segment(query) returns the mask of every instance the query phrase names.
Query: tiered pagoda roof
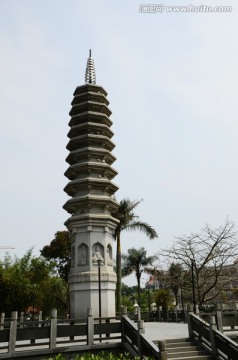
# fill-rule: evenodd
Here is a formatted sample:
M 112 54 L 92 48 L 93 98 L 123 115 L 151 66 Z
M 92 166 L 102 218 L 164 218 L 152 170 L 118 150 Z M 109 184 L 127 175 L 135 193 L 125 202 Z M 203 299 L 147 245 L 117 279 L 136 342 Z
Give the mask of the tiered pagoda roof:
M 112 166 L 115 160 L 115 158 L 111 152 L 115 146 L 111 139 L 113 137 L 113 133 L 111 129 L 112 121 L 109 119 L 111 112 L 108 106 L 107 92 L 100 86 L 96 84 L 96 79 L 93 61 L 90 55 L 88 60 L 85 78 L 86 84 L 76 88 L 70 113 L 71 118 L 69 122 L 70 129 L 68 134 L 69 140 L 67 147 L 69 154 L 66 159 L 69 165 L 64 175 L 70 180 L 64 190 L 71 197 L 64 206 L 64 209 L 70 213 L 71 217 L 66 221 L 66 225 L 70 228 L 70 224 L 77 222 L 99 223 L 106 220 L 115 224 L 118 221 L 111 215 L 119 205 L 114 199 L 114 194 L 118 188 L 112 181 L 118 172 Z

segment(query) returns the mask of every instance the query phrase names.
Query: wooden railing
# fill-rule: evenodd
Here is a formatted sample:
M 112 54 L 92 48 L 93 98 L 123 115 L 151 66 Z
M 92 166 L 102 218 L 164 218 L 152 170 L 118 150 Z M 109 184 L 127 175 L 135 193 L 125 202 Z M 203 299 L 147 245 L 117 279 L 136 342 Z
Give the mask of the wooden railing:
M 0 331 L 0 359 L 5 359 L 15 357 L 19 359 L 37 359 L 39 355 L 48 355 L 60 353 L 66 354 L 76 352 L 80 353 L 94 350 L 108 350 L 121 349 L 129 352 L 134 356 L 150 356 L 156 359 L 162 359 L 161 352 L 152 342 L 147 340 L 143 334 L 143 320 L 138 319 L 137 323 L 133 323 L 125 314 L 120 318 L 93 318 L 90 308 L 86 319 L 71 319 L 63 320 L 57 319 L 57 311 L 53 309 L 50 320 L 44 321 L 18 321 L 17 312 L 13 312 L 10 320 L 1 324 Z
M 216 321 L 214 316 L 210 316 L 209 323 L 206 322 L 194 314 L 190 313 L 188 318 L 189 332 L 189 337 L 195 340 L 199 343 L 204 347 L 217 358 L 221 360 L 238 360 L 238 344 L 226 336 L 217 329 Z
M 207 313 L 199 312 L 199 316 L 206 321 L 208 321 L 210 315 L 215 316 L 218 329 L 218 330 L 222 332 L 234 330 L 238 330 L 238 314 L 237 310 L 234 311 L 230 310 L 226 311 L 222 310 L 218 310 L 216 311 L 211 313 Z
M 164 310 L 158 309 L 155 311 L 149 311 L 151 312 L 145 311 L 141 311 L 141 319 L 147 322 L 186 322 L 186 310 L 181 310 L 177 309 L 171 310 Z M 138 316 L 137 312 L 128 312 L 127 315 L 131 320 L 137 320 Z
M 189 320 L 188 324 L 189 330 L 189 338 L 195 340 L 208 350 L 208 351 L 212 353 L 211 335 L 209 323 L 206 322 L 193 313 L 189 313 Z
M 68 349 L 80 346 L 81 351 L 87 351 L 96 344 L 100 348 L 121 347 L 121 321 L 115 318 L 108 318 L 94 319 L 90 311 L 87 319 L 73 319 L 61 320 L 57 319 L 57 310 L 52 310 L 51 319 L 47 321 L 17 321 L 17 312 L 12 313 L 11 321 L 1 324 L 0 335 L 0 358 L 10 358 L 16 353 L 23 354 L 23 350 L 28 353 L 25 356 L 40 349 L 42 354 L 48 354 L 54 352 L 61 353 L 67 347 Z M 111 340 L 111 344 L 105 345 L 107 340 Z
M 124 349 L 134 356 L 141 356 L 139 357 L 146 356 L 152 357 L 155 359 L 161 359 L 161 354 L 159 350 L 152 341 L 150 341 L 144 337 L 143 332 L 143 321 L 139 320 L 137 325 L 131 321 L 125 314 L 122 318 L 122 341 Z

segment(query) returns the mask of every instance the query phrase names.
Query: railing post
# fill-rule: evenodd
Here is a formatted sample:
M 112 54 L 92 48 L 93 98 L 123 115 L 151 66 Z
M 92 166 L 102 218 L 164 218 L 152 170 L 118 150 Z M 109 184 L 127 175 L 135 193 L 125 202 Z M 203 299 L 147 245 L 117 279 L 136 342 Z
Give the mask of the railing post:
M 185 304 L 184 311 L 184 318 L 186 323 L 188 323 L 188 317 L 189 309 L 189 305 L 187 304 Z
M 199 306 L 200 305 L 196 304 L 195 309 L 195 314 L 199 316 Z
M 179 306 L 177 304 L 176 306 L 175 313 L 176 323 L 178 323 L 178 310 Z
M 192 323 L 192 319 L 193 309 L 191 303 L 188 307 L 187 317 L 188 327 L 189 338 L 192 339 L 193 337 Z
M 167 360 L 167 354 L 166 345 L 165 341 L 158 341 L 158 347 L 160 351 L 160 360 Z
M 125 306 L 123 306 L 122 311 L 122 315 L 127 315 L 127 307 Z
M 20 312 L 20 321 L 21 325 L 20 323 L 20 328 L 23 328 L 24 314 L 24 312 Z
M 36 340 L 34 336 L 35 336 L 35 334 L 34 329 L 31 333 L 33 337 L 31 338 L 30 342 L 33 346 L 35 344 Z M 34 311 L 32 314 L 32 327 L 34 327 Z
M 17 321 L 18 313 L 17 311 L 13 311 L 12 313 L 11 311 L 11 321 L 10 325 L 9 340 L 8 351 L 11 355 L 12 354 L 15 352 L 16 341 L 17 329 Z
M 0 325 L 1 323 L 0 327 L 0 330 L 3 330 L 4 328 L 5 315 L 4 311 L 2 314 L 1 312 Z
M 137 303 L 135 303 L 133 307 L 134 307 L 134 321 L 135 323 L 137 319 L 138 321 L 138 309 L 139 307 Z
M 148 320 L 146 321 L 150 322 L 151 317 L 150 316 L 150 307 L 148 307 L 147 316 L 147 317 Z
M 145 333 L 144 324 L 144 320 L 138 320 L 138 329 L 140 333 L 140 334 L 144 334 Z
M 87 316 L 87 345 L 93 345 L 94 341 L 94 320 L 93 315 L 92 308 L 88 308 L 87 311 Z
M 162 320 L 161 314 L 162 310 L 162 306 L 159 306 L 159 310 L 158 308 L 159 312 L 159 322 L 163 321 Z
M 214 331 L 215 330 L 217 329 L 216 323 L 215 316 L 209 316 L 209 321 L 210 327 L 209 325 L 210 333 L 210 337 L 212 352 L 214 356 L 217 356 L 217 352 L 215 340 Z
M 70 326 L 75 325 L 75 321 L 73 320 L 74 321 L 70 321 Z M 74 336 L 70 336 L 70 341 L 73 341 L 74 340 Z
M 182 311 L 183 315 L 183 322 L 186 323 L 187 321 L 187 310 L 186 312 L 187 308 L 187 304 L 186 303 L 183 307 Z
M 122 316 L 121 321 L 121 341 L 124 342 L 125 336 L 125 320 L 124 316 Z
M 222 312 L 221 310 L 217 310 L 216 313 L 217 327 L 219 331 L 223 333 L 223 327 L 222 316 Z
M 141 310 L 139 306 L 138 307 L 138 322 L 137 326 L 138 326 L 137 336 L 137 340 L 138 354 L 140 358 L 142 358 L 141 345 L 141 340 L 140 336 L 144 331 L 144 322 L 145 321 L 141 320 Z
M 39 311 L 38 317 L 38 321 L 42 321 L 42 311 Z M 43 325 L 40 323 L 38 323 L 38 327 L 41 327 Z
M 56 346 L 57 328 L 57 309 L 52 309 L 51 311 L 50 328 L 50 349 L 54 349 Z
M 169 310 L 170 312 L 170 307 L 168 307 L 167 312 L 167 322 L 170 322 L 170 317 Z

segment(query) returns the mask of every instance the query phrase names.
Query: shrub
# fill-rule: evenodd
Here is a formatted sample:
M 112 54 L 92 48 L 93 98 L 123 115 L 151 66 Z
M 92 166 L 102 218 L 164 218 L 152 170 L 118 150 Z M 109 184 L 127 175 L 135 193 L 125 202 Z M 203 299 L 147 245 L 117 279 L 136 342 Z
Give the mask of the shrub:
M 106 352 L 100 352 L 99 354 L 85 353 L 80 355 L 80 354 L 74 356 L 71 360 L 119 360 L 117 359 L 124 360 L 131 360 L 133 359 L 138 360 L 141 358 L 132 356 L 128 353 L 122 353 L 118 355 Z M 61 354 L 59 354 L 54 357 L 51 357 L 47 360 L 65 360 L 65 357 Z

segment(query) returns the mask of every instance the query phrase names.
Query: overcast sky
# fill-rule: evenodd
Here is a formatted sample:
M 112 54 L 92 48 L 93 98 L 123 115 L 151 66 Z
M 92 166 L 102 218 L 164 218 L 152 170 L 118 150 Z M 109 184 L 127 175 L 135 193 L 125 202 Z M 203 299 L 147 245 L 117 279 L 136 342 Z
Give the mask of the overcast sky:
M 206 1 L 206 5 L 232 6 L 232 12 L 171 12 L 167 11 L 152 13 L 139 12 L 141 1 L 78 0 L 0 0 L 0 142 L 1 170 L 0 187 L 1 231 L 0 246 L 15 246 L 11 253 L 21 257 L 32 246 L 37 257 L 41 248 L 52 240 L 56 231 L 65 229 L 64 222 L 70 216 L 61 208 L 68 198 L 63 189 L 67 182 L 64 173 L 68 166 L 65 160 L 68 153 L 66 149 L 70 106 L 75 88 L 84 83 L 85 67 L 90 47 L 95 62 L 97 83 L 107 89 L 112 115 L 116 161 L 113 166 L 120 172 L 114 181 L 120 188 L 116 195 L 119 202 L 124 197 L 143 200 L 137 211 L 141 219 L 151 224 L 158 231 L 159 240 L 146 240 L 145 235 L 124 233 L 122 239 L 122 249 L 125 253 L 129 247 L 145 246 L 150 256 L 173 244 L 175 236 L 198 231 L 206 222 L 215 227 L 225 223 L 226 217 L 238 224 L 238 117 L 238 69 L 238 6 L 236 0 Z M 199 0 L 166 1 L 166 5 L 202 5 Z M 1 250 L 0 258 L 4 256 L 6 250 Z

